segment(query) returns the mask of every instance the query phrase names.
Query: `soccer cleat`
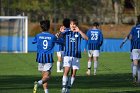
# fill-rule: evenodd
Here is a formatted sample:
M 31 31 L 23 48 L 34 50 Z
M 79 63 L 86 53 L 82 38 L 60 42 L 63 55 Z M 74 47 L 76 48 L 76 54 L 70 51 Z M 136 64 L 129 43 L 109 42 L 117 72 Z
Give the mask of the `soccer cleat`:
M 70 93 L 70 89 L 66 88 L 66 89 L 65 93 Z
M 133 83 L 136 83 L 137 81 L 137 76 L 134 76 L 133 79 Z
M 38 83 L 36 80 L 34 83 L 34 86 L 33 93 L 37 93 Z
M 60 93 L 66 93 L 66 88 L 62 88 L 62 92 Z
M 91 75 L 91 71 L 89 70 L 85 73 L 89 76 Z
M 138 85 L 137 80 L 137 76 L 134 76 L 133 79 L 133 85 L 136 86 Z

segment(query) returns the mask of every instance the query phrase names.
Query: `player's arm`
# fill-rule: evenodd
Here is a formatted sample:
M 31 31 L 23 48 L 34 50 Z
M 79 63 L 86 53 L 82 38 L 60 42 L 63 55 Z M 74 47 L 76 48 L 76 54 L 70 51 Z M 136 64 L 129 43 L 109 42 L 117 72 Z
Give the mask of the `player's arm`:
M 126 36 L 120 46 L 120 48 L 122 48 L 124 44 L 125 44 L 128 39 L 131 40 L 132 39 L 133 27 L 130 32 L 127 36 L 127 38 Z
M 124 44 L 125 44 L 128 39 L 128 35 L 127 38 L 126 36 L 121 44 L 120 43 L 120 48 L 122 48 Z
M 61 35 L 60 36 L 61 32 L 57 32 L 55 35 L 58 39 Z
M 60 31 L 54 35 L 58 38 L 62 37 L 62 33 L 66 32 L 65 31 L 65 27 L 63 26 L 61 26 L 60 29 Z
M 75 29 L 75 31 L 76 31 L 80 33 L 83 39 L 84 38 L 86 40 L 88 40 L 88 38 L 86 34 L 81 31 L 77 26 Z

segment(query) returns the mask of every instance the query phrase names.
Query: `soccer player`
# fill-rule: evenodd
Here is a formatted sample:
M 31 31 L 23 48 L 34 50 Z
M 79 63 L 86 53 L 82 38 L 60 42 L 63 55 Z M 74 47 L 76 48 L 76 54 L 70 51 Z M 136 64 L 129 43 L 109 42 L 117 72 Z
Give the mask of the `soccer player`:
M 103 40 L 103 35 L 100 29 L 99 28 L 99 23 L 98 22 L 94 22 L 93 25 L 92 29 L 89 29 L 87 32 L 88 39 L 87 43 L 88 57 L 89 57 L 88 62 L 88 69 L 86 73 L 88 74 L 86 75 L 91 75 L 91 69 L 92 61 L 94 61 L 94 75 L 96 75 L 96 71 L 98 66 L 98 60 L 101 44 L 102 46 Z
M 132 54 L 133 62 L 133 74 L 132 72 L 133 78 L 133 82 L 136 83 L 137 81 L 137 71 L 139 75 L 140 71 L 140 69 L 138 65 L 138 61 L 140 60 L 140 16 L 138 16 L 138 18 L 137 25 L 133 27 L 132 28 L 130 32 L 129 38 L 131 41 Z M 140 78 L 138 74 L 138 83 L 140 83 Z
M 62 35 L 65 39 L 65 46 L 64 55 L 64 59 L 63 63 L 64 61 L 63 67 L 64 65 L 64 71 L 62 81 L 62 93 L 69 93 L 69 90 L 72 86 L 74 82 L 77 70 L 79 69 L 79 63 L 81 56 L 81 38 L 83 38 L 87 40 L 88 40 L 88 37 L 77 27 L 78 23 L 79 22 L 75 19 L 72 19 L 71 21 L 68 19 L 64 19 L 63 21 L 63 25 L 65 25 L 60 28 L 60 30 Z M 68 75 L 71 70 L 71 74 L 69 78 Z
M 58 57 L 57 62 L 57 72 L 63 72 L 63 63 L 64 49 L 64 39 L 62 38 L 58 38 L 58 41 L 61 42 L 62 42 L 62 44 L 58 43 L 56 44 L 57 48 L 57 59 Z
M 48 31 L 50 27 L 50 21 L 48 20 L 42 20 L 44 21 L 40 21 L 40 27 L 42 28 L 42 32 L 36 35 L 33 42 L 31 43 L 35 44 L 36 42 L 37 46 L 37 53 L 36 60 L 38 63 L 38 69 L 42 74 L 42 78 L 38 81 L 39 82 L 35 81 L 34 86 L 33 93 L 36 93 L 37 92 L 37 88 L 39 85 L 43 85 L 43 86 L 45 93 L 48 93 L 48 80 L 50 77 L 51 71 L 53 64 L 54 60 L 53 59 L 53 48 L 55 44 L 55 42 L 57 39 L 55 35 L 49 33 Z

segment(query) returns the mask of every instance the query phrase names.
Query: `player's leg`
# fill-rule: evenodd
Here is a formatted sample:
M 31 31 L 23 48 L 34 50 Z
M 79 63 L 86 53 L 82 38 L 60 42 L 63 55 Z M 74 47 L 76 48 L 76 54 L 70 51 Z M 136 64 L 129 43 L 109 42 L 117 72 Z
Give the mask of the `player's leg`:
M 140 84 L 140 60 L 138 60 L 138 84 Z
M 138 67 L 137 65 L 138 69 L 138 78 L 137 76 L 138 81 L 137 81 L 139 85 L 140 83 L 140 49 L 138 49 L 138 58 L 137 56 L 138 63 Z
M 64 58 L 64 62 L 63 67 L 64 65 L 64 71 L 62 81 L 62 93 L 65 93 L 66 91 L 68 79 L 68 75 L 70 70 L 71 64 L 71 60 L 72 58 L 68 56 L 65 56 Z
M 51 63 L 44 63 L 46 64 L 39 63 L 38 66 L 38 70 L 41 71 L 42 71 L 42 79 L 38 81 L 35 81 L 33 93 L 36 93 L 37 91 L 38 86 L 43 85 L 45 93 L 48 93 L 48 89 L 47 85 L 48 87 L 47 81 L 48 81 L 50 76 L 51 70 L 53 64 Z
M 57 72 L 62 72 L 61 69 L 62 59 L 61 55 L 62 57 L 61 52 L 57 52 L 57 59 L 58 57 L 57 64 Z
M 80 68 L 79 59 L 80 58 L 73 58 L 72 64 L 71 75 L 68 79 L 67 89 L 66 93 L 69 93 L 70 92 L 70 88 L 71 88 L 75 80 L 77 70 Z
M 37 89 L 39 85 L 42 85 L 42 79 L 38 81 L 35 81 L 34 84 L 33 93 L 37 93 Z M 40 63 L 38 63 L 38 71 L 42 72 L 42 76 L 43 76 L 43 72 L 44 64 Z
M 98 60 L 99 54 L 99 50 L 94 50 L 93 52 L 93 56 L 94 60 L 93 58 L 94 62 L 94 74 L 95 76 L 97 71 L 98 65 Z
M 76 76 L 77 69 L 72 69 L 71 71 L 71 75 L 68 79 L 68 85 L 67 83 L 66 93 L 70 93 L 70 89 L 72 86 L 75 80 L 75 76 Z
M 43 83 L 44 92 L 47 93 L 48 93 L 48 82 L 47 81 L 49 80 L 50 76 L 50 72 L 48 71 L 46 72 L 44 72 L 43 75 L 42 79 Z
M 137 81 L 137 77 L 138 65 L 138 61 L 137 60 L 133 60 L 133 65 L 134 63 L 133 68 L 133 73 L 132 74 L 133 78 L 133 82 L 136 83 Z
M 138 66 L 138 58 L 139 56 L 138 49 L 134 49 L 132 50 L 133 62 L 133 72 L 132 75 L 134 84 L 135 83 L 137 82 L 137 78 Z
M 133 56 L 131 51 L 130 54 L 131 66 L 132 74 L 133 72 Z
M 61 64 L 60 67 L 62 73 L 63 71 L 63 63 L 64 55 L 64 51 L 61 51 Z
M 98 57 L 94 57 L 94 75 L 96 75 L 98 64 Z
M 88 53 L 88 58 L 89 56 L 88 60 L 88 64 L 87 65 L 88 69 L 86 73 L 87 75 L 91 75 L 91 71 L 92 61 L 92 51 L 94 50 L 89 50 Z

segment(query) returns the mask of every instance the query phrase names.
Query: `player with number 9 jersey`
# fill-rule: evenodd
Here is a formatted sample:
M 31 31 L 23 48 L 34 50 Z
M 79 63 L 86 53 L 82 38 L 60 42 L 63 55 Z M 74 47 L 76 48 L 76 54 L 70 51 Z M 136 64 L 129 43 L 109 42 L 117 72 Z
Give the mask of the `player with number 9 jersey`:
M 38 63 L 38 71 L 42 73 L 41 78 L 40 80 L 34 82 L 34 84 L 33 93 L 37 93 L 37 90 L 40 85 L 42 85 L 44 89 L 44 93 L 48 93 L 48 81 L 50 77 L 51 73 L 51 70 L 53 66 L 53 49 L 55 45 L 55 41 L 57 40 L 57 37 L 54 35 L 50 33 L 49 34 L 50 22 L 49 20 L 42 20 L 44 21 L 40 21 L 40 26 L 42 30 L 42 32 L 36 35 L 32 43 L 35 44 L 37 44 L 37 53 L 36 60 Z
M 33 43 L 37 43 L 37 56 L 36 61 L 40 63 L 52 63 L 54 61 L 53 58 L 53 48 L 55 45 L 55 41 L 57 40 L 56 36 L 48 32 L 44 31 L 40 33 L 35 36 Z

